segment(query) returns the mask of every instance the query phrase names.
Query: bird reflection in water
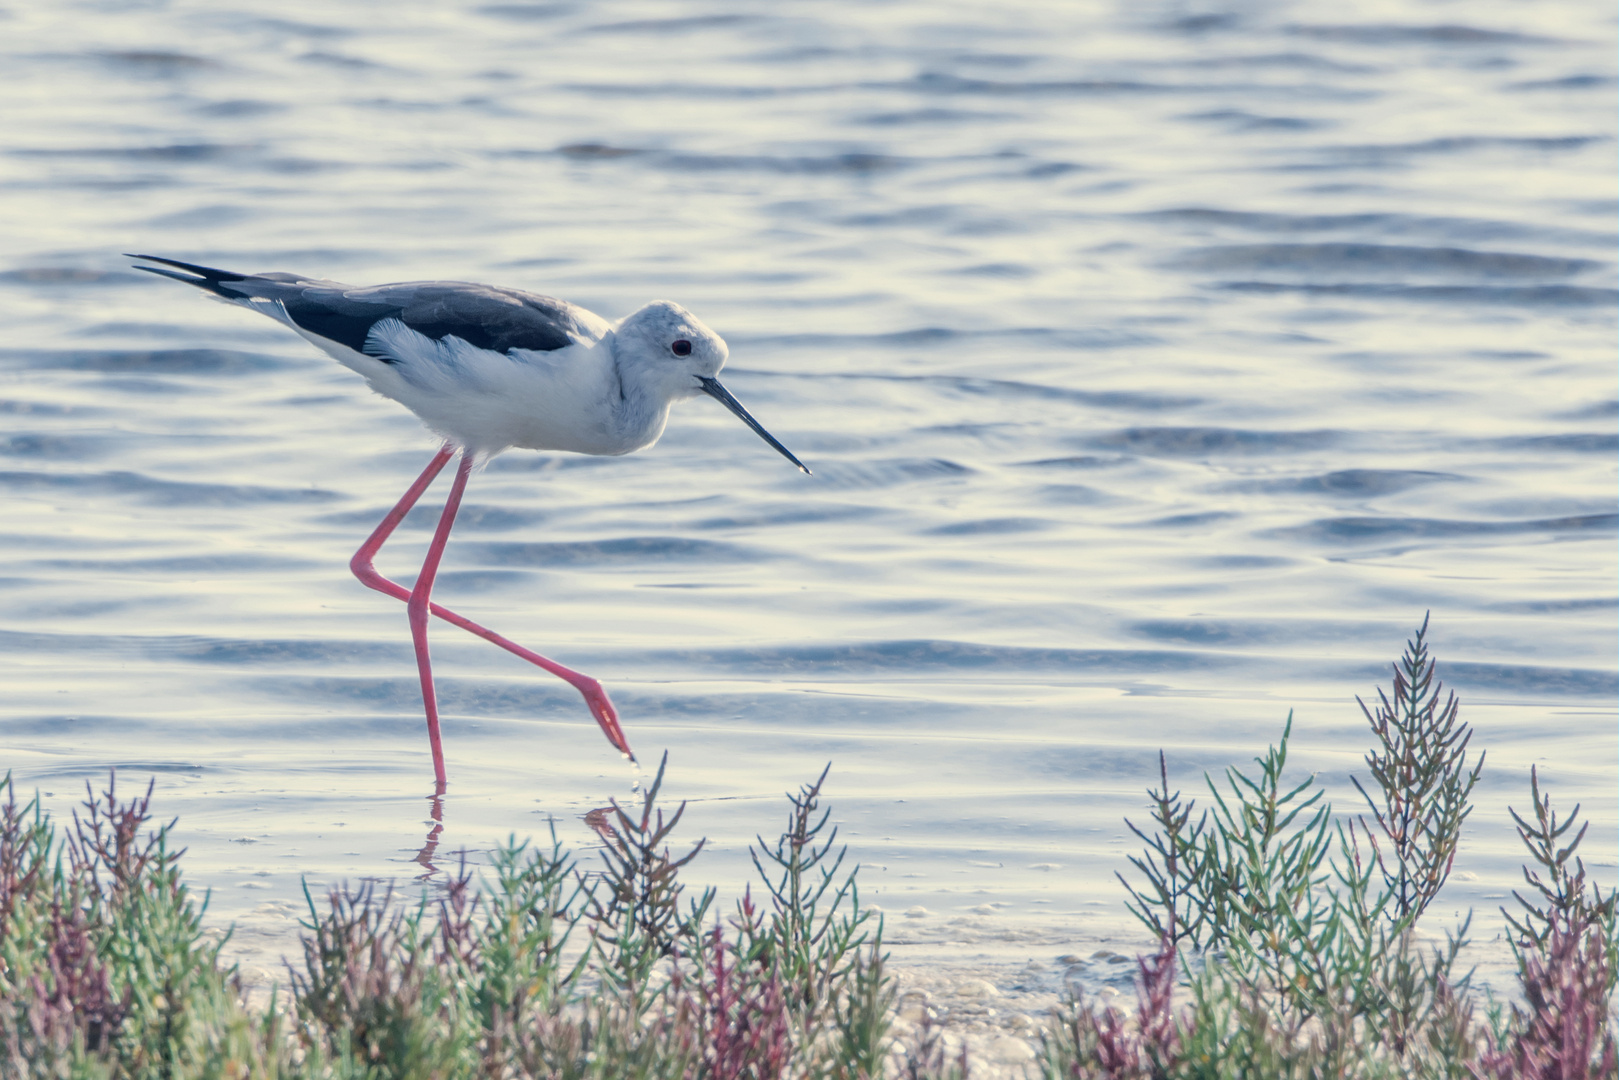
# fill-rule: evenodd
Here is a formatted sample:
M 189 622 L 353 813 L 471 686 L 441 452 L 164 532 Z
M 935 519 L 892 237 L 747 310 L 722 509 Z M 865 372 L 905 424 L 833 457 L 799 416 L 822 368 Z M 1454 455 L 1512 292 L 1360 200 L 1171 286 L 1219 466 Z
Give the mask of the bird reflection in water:
M 616 838 L 616 833 L 610 821 L 610 817 L 616 811 L 616 807 L 604 807 L 589 811 L 584 816 L 585 824 L 610 843 Z
M 424 873 L 418 876 L 417 880 L 427 880 L 442 872 L 433 860 L 444 828 L 444 798 L 446 787 L 444 783 L 436 783 L 434 792 L 428 799 L 430 806 L 429 830 L 423 845 L 416 855 L 414 861 L 424 868 Z
M 425 871 L 416 878 L 420 881 L 430 880 L 443 872 L 434 860 L 444 828 L 444 800 L 446 788 L 444 784 L 436 784 L 434 793 L 427 798 L 430 804 L 429 828 L 425 841 L 413 860 Z M 583 816 L 584 823 L 610 844 L 617 836 L 610 820 L 616 809 L 610 806 L 591 810 Z

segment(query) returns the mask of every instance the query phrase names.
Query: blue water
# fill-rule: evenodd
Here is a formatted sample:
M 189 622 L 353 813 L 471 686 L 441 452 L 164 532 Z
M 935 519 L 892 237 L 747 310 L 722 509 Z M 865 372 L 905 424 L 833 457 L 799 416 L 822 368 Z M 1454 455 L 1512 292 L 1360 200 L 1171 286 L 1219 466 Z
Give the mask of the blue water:
M 149 780 L 244 958 L 268 965 L 294 932 L 301 883 L 421 875 L 432 780 L 403 608 L 352 581 L 346 559 L 435 448 L 415 419 L 273 323 L 127 269 L 122 250 L 368 283 L 435 277 L 490 281 L 560 295 L 617 318 L 655 296 L 679 300 L 730 341 L 732 391 L 816 472 L 803 478 L 711 401 L 680 406 L 659 446 L 626 460 L 509 453 L 474 479 L 436 598 L 606 683 L 643 763 L 669 751 L 668 797 L 691 800 L 688 835 L 711 838 L 692 875 L 736 893 L 753 835 L 779 829 L 786 791 L 834 763 L 826 794 L 903 963 L 1016 964 L 1140 943 L 1117 885 L 1162 747 L 1179 786 L 1261 752 L 1295 710 L 1293 761 L 1349 809 L 1368 733 L 1358 708 L 1428 610 L 1435 652 L 1489 763 L 1435 930 L 1468 906 L 1486 973 L 1506 967 L 1496 908 L 1522 880 L 1506 804 L 1526 807 L 1533 763 L 1559 806 L 1584 805 L 1587 865 L 1610 887 L 1616 880 L 1616 501 L 1614 16 L 1595 4 L 1308 4 L 564 3 L 392 7 L 333 0 L 252 7 L 195 3 L 9 5 L 0 26 L 9 97 L 0 117 L 0 416 L 0 747 L 19 784 L 62 812 L 111 765 L 131 788 Z M 435 627 L 451 782 L 436 857 L 556 826 L 581 851 L 592 841 L 579 816 L 647 780 L 613 755 L 573 691 L 483 643 Z M 437 504 L 413 515 L 379 565 L 408 581 Z

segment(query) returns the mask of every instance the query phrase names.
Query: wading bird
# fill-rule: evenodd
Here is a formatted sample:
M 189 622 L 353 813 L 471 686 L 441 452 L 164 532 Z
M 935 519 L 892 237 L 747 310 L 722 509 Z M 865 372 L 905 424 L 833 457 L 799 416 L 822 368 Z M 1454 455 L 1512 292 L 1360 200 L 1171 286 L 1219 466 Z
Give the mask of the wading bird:
M 474 464 L 512 447 L 618 456 L 648 448 L 661 436 L 672 404 L 704 393 L 718 400 L 805 474 L 810 470 L 761 426 L 715 377 L 729 356 L 725 342 L 687 310 L 669 301 L 652 301 L 615 324 L 567 301 L 514 289 L 446 280 L 358 287 L 286 273 L 240 274 L 147 255 L 129 256 L 158 265 L 137 268 L 189 284 L 282 323 L 364 378 L 373 390 L 409 408 L 446 442 L 350 561 L 351 570 L 366 586 L 407 603 L 437 784 L 442 791 L 446 777 L 428 642 L 429 615 L 440 617 L 550 672 L 577 688 L 612 745 L 634 760 L 614 708 L 600 682 L 537 654 L 430 600 L 438 567 Z M 419 576 L 411 590 L 383 576 L 372 566 L 376 554 L 451 458 L 460 453 L 457 471 Z

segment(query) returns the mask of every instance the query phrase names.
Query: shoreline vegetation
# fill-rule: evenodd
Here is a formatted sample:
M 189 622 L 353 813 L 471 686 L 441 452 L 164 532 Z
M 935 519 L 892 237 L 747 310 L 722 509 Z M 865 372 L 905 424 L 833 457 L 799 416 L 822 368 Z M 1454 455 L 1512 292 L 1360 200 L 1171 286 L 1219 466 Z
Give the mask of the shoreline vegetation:
M 925 1010 L 915 1026 L 896 1020 L 897 980 L 887 971 L 880 914 L 860 903 L 857 878 L 821 798 L 827 772 L 789 796 L 785 830 L 751 849 L 757 879 L 728 913 L 682 878 L 704 841 L 685 848 L 674 838 L 683 812 L 658 807 L 663 766 L 639 803 L 604 815 L 602 864 L 587 871 L 553 837 L 542 847 L 514 841 L 495 852 L 482 881 L 463 871 L 414 903 L 369 884 L 310 900 L 300 956 L 266 1008 L 251 1008 L 183 877 L 168 825 L 153 824 L 152 792 L 122 800 L 113 780 L 60 830 L 34 799 L 20 803 L 8 774 L 0 813 L 0 1075 L 10 1080 L 625 1080 L 878 1080 L 965 1080 L 981 1071 Z M 1559 816 L 1531 768 L 1529 812 L 1511 811 L 1528 855 L 1524 890 L 1502 914 L 1518 965 L 1521 1000 L 1507 1004 L 1475 989 L 1462 965 L 1472 918 L 1418 938 L 1418 924 L 1447 881 L 1484 761 L 1426 649 L 1426 618 L 1396 664 L 1392 688 L 1363 707 L 1374 739 L 1353 811 L 1335 811 L 1313 781 L 1286 775 L 1292 719 L 1254 767 L 1208 778 L 1206 807 L 1172 789 L 1164 756 L 1148 827 L 1129 826 L 1144 845 L 1124 883 L 1129 907 L 1160 943 L 1137 961 L 1137 1001 L 1130 1011 L 1070 997 L 1045 1018 L 1030 1078 L 1434 1078 L 1567 1080 L 1619 1076 L 1613 1004 L 1619 961 L 1615 895 L 1589 880 L 1579 856 L 1579 808 Z

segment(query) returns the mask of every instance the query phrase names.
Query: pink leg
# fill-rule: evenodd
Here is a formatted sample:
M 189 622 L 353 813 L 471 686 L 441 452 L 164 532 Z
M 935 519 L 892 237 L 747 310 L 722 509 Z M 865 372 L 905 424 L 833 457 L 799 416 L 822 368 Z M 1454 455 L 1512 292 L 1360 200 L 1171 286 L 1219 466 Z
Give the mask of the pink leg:
M 457 472 L 423 565 L 408 599 L 407 609 L 416 655 L 425 710 L 436 781 L 440 786 L 446 783 L 436 691 L 432 675 L 428 638 L 431 594 L 437 571 L 469 479 L 473 460 L 471 452 L 463 449 Z
M 438 604 L 429 604 L 428 609 L 432 614 L 488 641 L 567 681 L 580 691 L 593 715 L 611 743 L 633 760 L 634 756 L 621 729 L 616 712 L 604 689 L 598 681 L 561 665 L 527 649 Z M 351 560 L 351 570 L 362 583 L 375 590 L 408 602 L 413 593 L 382 575 L 374 568 L 373 561 L 379 550 L 455 453 L 454 446 L 445 444 L 399 502 L 387 515 Z

